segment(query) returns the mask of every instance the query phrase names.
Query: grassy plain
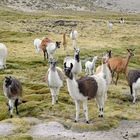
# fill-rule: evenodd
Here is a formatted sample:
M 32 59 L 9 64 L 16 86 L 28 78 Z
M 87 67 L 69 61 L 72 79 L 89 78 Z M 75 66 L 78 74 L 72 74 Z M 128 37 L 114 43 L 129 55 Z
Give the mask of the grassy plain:
M 126 80 L 124 75 L 122 75 L 117 86 L 111 84 L 108 93 L 108 98 L 105 107 L 105 117 L 102 119 L 98 118 L 98 111 L 97 106 L 94 100 L 89 101 L 89 112 L 90 124 L 88 125 L 84 123 L 83 111 L 81 109 L 80 118 L 81 118 L 80 123 L 75 123 L 73 122 L 75 114 L 75 106 L 67 91 L 66 82 L 64 83 L 64 87 L 60 90 L 59 99 L 59 103 L 54 106 L 51 105 L 51 97 L 49 89 L 44 80 L 45 74 L 49 66 L 47 61 L 43 61 L 43 53 L 36 54 L 33 44 L 33 40 L 36 38 L 40 38 L 47 36 L 53 40 L 62 40 L 62 33 L 67 30 L 68 45 L 67 49 L 71 56 L 73 56 L 72 44 L 69 38 L 69 33 L 73 25 L 76 23 L 75 27 L 79 33 L 78 46 L 81 50 L 81 59 L 83 63 L 83 73 L 80 75 L 84 75 L 84 63 L 86 59 L 91 60 L 93 56 L 100 55 L 108 49 L 112 50 L 114 56 L 126 57 L 127 53 L 126 48 L 136 48 L 135 55 L 131 60 L 129 64 L 129 68 L 140 68 L 140 15 L 112 13 L 105 12 L 103 13 L 99 12 L 95 13 L 83 13 L 79 12 L 71 13 L 55 12 L 22 13 L 4 8 L 0 8 L 0 42 L 6 44 L 8 50 L 7 69 L 0 71 L 0 121 L 9 121 L 18 124 L 20 127 L 19 132 L 15 131 L 15 135 L 13 135 L 13 140 L 17 135 L 23 139 L 27 138 L 32 139 L 31 137 L 25 134 L 33 124 L 28 124 L 22 117 L 32 116 L 47 121 L 56 120 L 64 124 L 65 128 L 81 131 L 103 130 L 107 130 L 113 127 L 117 127 L 121 119 L 122 120 L 140 120 L 140 97 L 135 104 L 132 104 L 132 100 L 129 91 Z M 3 94 L 2 85 L 3 80 L 6 75 L 14 76 L 22 81 L 23 89 L 23 99 L 27 101 L 26 103 L 20 105 L 19 108 L 20 115 L 18 116 L 14 115 L 14 119 L 8 119 L 9 117 L 6 104 L 6 100 Z M 62 46 L 56 53 L 56 57 L 58 60 L 58 66 L 63 67 L 63 60 L 66 54 Z M 107 25 L 107 20 L 112 20 L 114 24 L 112 32 L 109 32 Z M 119 24 L 119 20 L 122 15 L 125 19 L 125 24 Z M 56 24 L 60 20 L 64 21 L 64 25 Z M 101 60 L 98 60 L 98 66 Z

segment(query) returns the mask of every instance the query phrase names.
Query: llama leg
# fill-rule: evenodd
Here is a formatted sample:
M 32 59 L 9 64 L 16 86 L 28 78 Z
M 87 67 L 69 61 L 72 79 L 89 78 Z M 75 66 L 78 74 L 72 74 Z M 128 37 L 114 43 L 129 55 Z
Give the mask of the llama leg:
M 44 60 L 46 60 L 46 51 L 44 51 Z
M 104 108 L 104 97 L 103 96 L 99 96 L 99 98 L 97 95 L 96 100 L 98 105 L 99 111 L 99 117 L 103 117 L 104 115 L 103 116 L 104 112 L 103 114 Z
M 47 58 L 48 59 L 49 58 L 48 53 L 46 50 Z
M 131 96 L 133 93 L 132 84 L 131 86 L 130 84 L 130 90 Z
M 133 103 L 137 102 L 136 101 L 136 88 L 135 90 L 133 86 L 133 95 L 132 93 L 133 99 Z
M 14 100 L 10 99 L 9 102 L 9 106 L 10 116 L 12 119 L 13 114 L 14 102 Z
M 89 69 L 85 68 L 86 75 L 88 75 L 88 70 Z
M 83 101 L 83 108 L 86 119 L 86 123 L 89 123 L 88 112 L 87 100 Z
M 18 109 L 18 99 L 15 100 L 16 113 L 18 115 L 19 114 Z
M 6 58 L 4 58 L 3 61 L 4 68 L 6 68 Z
M 50 89 L 52 97 L 52 105 L 54 105 L 56 101 L 55 99 L 56 97 L 54 89 Z
M 75 38 L 75 48 L 77 48 L 77 40 Z
M 94 73 L 92 68 L 90 71 L 91 75 L 95 74 Z
M 73 40 L 73 48 L 76 49 L 76 40 Z
M 111 74 L 112 76 L 112 83 L 114 83 L 114 79 L 113 81 L 114 76 L 114 72 L 113 70 Z
M 80 106 L 80 101 L 79 100 L 75 100 L 76 112 L 76 116 L 75 121 L 76 123 L 79 119 Z
M 119 78 L 119 73 L 117 73 L 117 75 L 115 85 L 117 85 L 117 82 Z
M 58 103 L 58 98 L 59 92 L 59 88 L 57 88 L 56 91 L 56 103 Z

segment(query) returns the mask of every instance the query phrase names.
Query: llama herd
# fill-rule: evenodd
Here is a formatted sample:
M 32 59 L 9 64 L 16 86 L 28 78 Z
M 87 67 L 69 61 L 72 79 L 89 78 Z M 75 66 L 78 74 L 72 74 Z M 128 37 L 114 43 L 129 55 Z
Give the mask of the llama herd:
M 120 73 L 124 73 L 128 82 L 130 88 L 130 92 L 133 98 L 133 103 L 137 102 L 136 101 L 136 96 L 140 87 L 140 70 L 128 70 L 128 64 L 132 56 L 134 56 L 134 49 L 127 49 L 127 54 L 126 58 L 118 57 L 113 57 L 111 50 L 104 52 L 101 58 L 97 56 L 94 56 L 92 61 L 85 62 L 85 76 L 79 78 L 79 76 L 82 72 L 82 62 L 80 56 L 80 50 L 77 46 L 77 42 L 78 32 L 73 30 L 70 35 L 72 42 L 74 53 L 74 57 L 70 57 L 68 54 L 64 59 L 63 64 L 63 69 L 57 66 L 57 62 L 54 56 L 55 50 L 61 47 L 61 42 L 55 41 L 57 42 L 53 42 L 48 38 L 43 38 L 42 40 L 38 39 L 38 38 L 34 40 L 34 45 L 37 53 L 43 50 L 44 56 L 44 60 L 48 59 L 49 67 L 45 77 L 47 85 L 50 89 L 51 94 L 52 98 L 52 105 L 58 102 L 58 98 L 60 89 L 63 85 L 65 79 L 66 79 L 67 87 L 69 94 L 74 101 L 76 109 L 76 113 L 75 122 L 79 121 L 80 103 L 81 101 L 83 104 L 83 108 L 86 120 L 86 123 L 89 123 L 88 110 L 88 100 L 95 98 L 98 107 L 99 113 L 99 117 L 103 117 L 104 115 L 105 102 L 107 99 L 107 94 L 111 81 L 117 85 L 118 78 Z M 7 98 L 9 100 L 8 103 L 10 115 L 12 118 L 13 114 L 14 105 L 15 106 L 17 115 L 18 113 L 18 106 L 21 102 L 20 98 L 22 94 L 22 86 L 19 80 L 15 78 L 10 76 L 6 76 L 3 83 L 3 88 L 4 94 Z M 0 68 L 6 68 L 6 64 L 7 50 L 6 46 L 0 42 L 0 54 L 1 58 L 0 63 Z M 101 59 L 102 64 L 95 69 L 97 59 Z M 65 40 L 63 45 L 65 51 L 67 45 L 66 38 L 66 34 L 64 34 L 63 37 Z M 116 73 L 116 81 L 114 82 L 113 78 Z

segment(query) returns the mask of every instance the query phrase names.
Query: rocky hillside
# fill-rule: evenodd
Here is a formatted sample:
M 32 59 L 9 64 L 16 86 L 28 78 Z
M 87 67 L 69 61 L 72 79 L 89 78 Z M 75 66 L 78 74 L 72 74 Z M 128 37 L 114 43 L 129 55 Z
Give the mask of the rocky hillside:
M 94 4 L 97 6 L 103 7 L 108 9 L 110 10 L 122 12 L 136 13 L 140 13 L 140 1 L 138 0 L 96 0 Z
M 0 4 L 2 7 L 2 5 L 13 8 L 19 10 L 20 10 L 28 12 L 38 10 L 45 10 L 43 11 L 50 10 L 65 10 L 82 11 L 88 11 L 92 12 L 96 11 L 99 7 L 102 8 L 111 10 L 111 11 L 136 13 L 140 13 L 140 1 L 138 0 L 0 0 Z
M 93 2 L 97 0 L 87 0 L 89 1 L 85 0 L 1 0 L 0 3 L 1 5 L 5 5 L 9 7 L 11 7 L 15 9 L 18 9 L 26 11 L 39 10 L 58 10 L 56 9 L 62 10 L 66 10 L 66 9 L 77 11 L 93 11 L 94 9 Z

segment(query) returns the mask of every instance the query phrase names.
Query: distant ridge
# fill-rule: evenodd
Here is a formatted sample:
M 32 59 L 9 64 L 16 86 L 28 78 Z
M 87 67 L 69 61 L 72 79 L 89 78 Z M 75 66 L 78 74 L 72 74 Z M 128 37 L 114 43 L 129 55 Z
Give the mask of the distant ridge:
M 7 7 L 10 7 L 17 10 L 23 11 L 30 12 L 38 10 L 44 11 L 51 10 L 66 10 L 81 11 L 94 12 L 99 8 L 107 9 L 112 11 L 128 13 L 140 13 L 140 0 L 0 0 L 0 4 L 1 6 L 3 5 Z

